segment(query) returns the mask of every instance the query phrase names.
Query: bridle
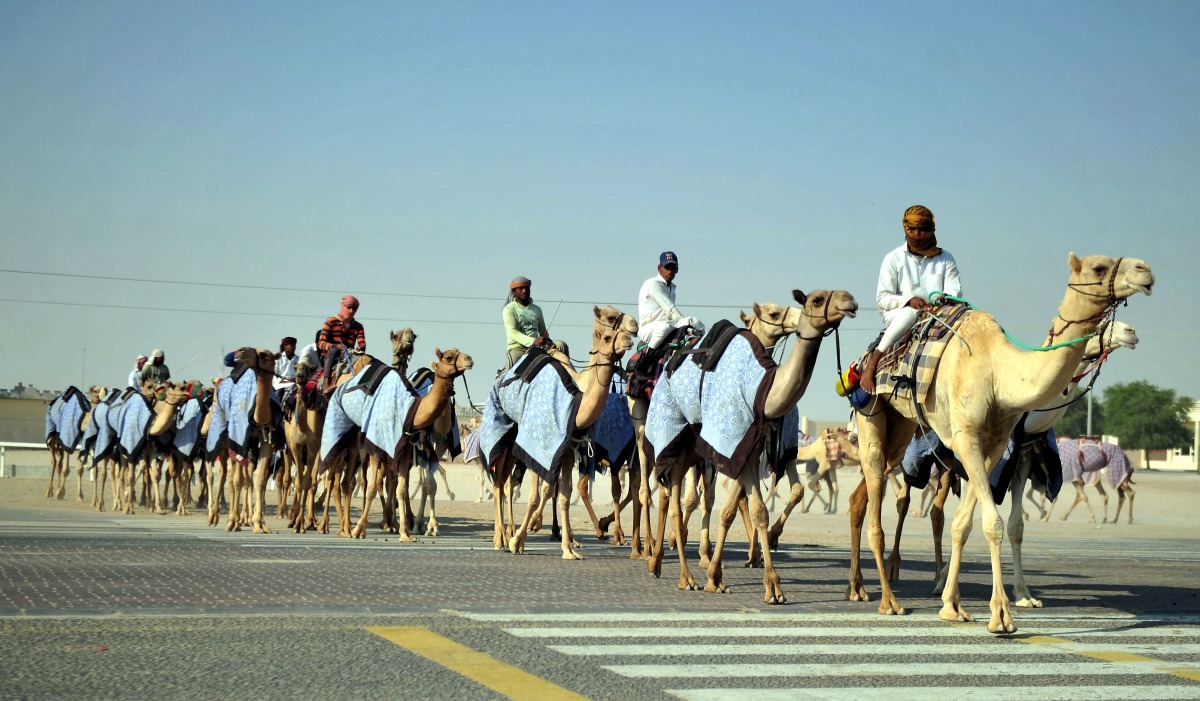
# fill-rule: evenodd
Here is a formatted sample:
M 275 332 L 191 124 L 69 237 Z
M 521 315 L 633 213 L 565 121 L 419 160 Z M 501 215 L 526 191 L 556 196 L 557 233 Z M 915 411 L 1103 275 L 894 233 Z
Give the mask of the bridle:
M 1104 309 L 1091 317 L 1075 320 L 1068 320 L 1058 314 L 1058 319 L 1064 322 L 1064 326 L 1057 331 L 1053 324 L 1048 333 L 1048 341 L 1052 343 L 1055 338 L 1063 334 L 1073 325 L 1095 324 L 1099 327 L 1091 333 L 1084 336 L 1077 340 L 1087 339 L 1099 333 L 1104 323 L 1114 320 L 1117 307 L 1123 302 L 1115 296 L 1115 281 L 1124 258 L 1116 259 L 1107 281 L 1107 294 L 1099 294 L 1080 289 L 1084 286 L 1101 285 L 1105 284 L 1105 280 L 1083 283 L 1069 283 L 1068 288 L 1077 293 L 1089 297 L 1105 299 L 1107 303 Z

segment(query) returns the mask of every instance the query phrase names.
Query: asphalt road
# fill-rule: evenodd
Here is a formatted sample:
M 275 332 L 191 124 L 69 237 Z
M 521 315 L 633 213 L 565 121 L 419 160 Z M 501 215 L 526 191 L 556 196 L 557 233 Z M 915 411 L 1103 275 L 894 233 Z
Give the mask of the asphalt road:
M 80 504 L 45 500 L 42 480 L 0 479 L 0 699 L 320 698 L 393 699 L 592 698 L 780 699 L 785 698 L 1200 698 L 1200 537 L 1192 505 L 1200 491 L 1196 475 L 1139 475 L 1138 519 L 1133 525 L 1087 524 L 1077 508 L 1070 523 L 1030 523 L 1026 535 L 1027 577 L 1047 608 L 1017 611 L 1018 635 L 996 639 L 982 625 L 939 621 L 940 598 L 931 596 L 932 571 L 927 520 L 911 521 L 906 529 L 905 566 L 897 591 L 909 615 L 886 618 L 875 613 L 876 604 L 844 600 L 848 561 L 845 516 L 794 515 L 776 561 L 790 603 L 772 608 L 762 604 L 761 570 L 743 569 L 744 536 L 733 537 L 724 575 L 732 593 L 721 595 L 676 590 L 677 565 L 670 555 L 658 580 L 623 549 L 598 541 L 576 521 L 586 560 L 566 563 L 547 533 L 533 535 L 523 557 L 492 551 L 487 506 L 458 500 L 440 507 L 443 535 L 404 545 L 383 533 L 361 541 L 287 532 L 272 515 L 272 534 L 230 533 L 191 517 L 97 513 Z M 964 557 L 962 593 L 969 610 L 986 622 L 991 573 L 978 526 Z M 470 493 L 464 472 L 451 481 L 460 495 Z M 876 576 L 866 569 L 867 587 L 877 596 Z

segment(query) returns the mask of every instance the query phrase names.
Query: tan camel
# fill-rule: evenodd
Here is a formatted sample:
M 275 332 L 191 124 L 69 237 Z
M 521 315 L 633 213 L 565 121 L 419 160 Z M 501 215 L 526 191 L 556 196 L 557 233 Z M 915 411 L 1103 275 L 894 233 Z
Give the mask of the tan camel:
M 752 317 L 742 314 L 742 321 L 763 349 L 769 353 L 782 339 L 795 334 L 795 345 L 782 364 L 778 366 L 761 407 L 759 420 L 781 419 L 795 406 L 806 391 L 823 338 L 838 327 L 844 318 L 855 316 L 859 305 L 848 292 L 819 290 L 807 295 L 795 289 L 792 296 L 801 307 L 785 307 L 775 304 L 754 305 Z M 722 557 L 729 528 L 743 498 L 748 498 L 749 518 L 760 543 L 767 543 L 768 515 L 760 489 L 757 466 L 764 447 L 765 440 L 760 438 L 750 451 L 734 481 L 726 503 L 721 512 L 717 544 L 708 566 L 705 592 L 728 592 L 723 580 Z M 678 583 L 680 589 L 695 589 L 696 585 L 686 561 L 686 533 L 680 501 L 684 475 L 698 460 L 694 443 L 664 469 L 669 476 L 670 490 L 660 497 L 659 518 L 654 547 L 648 559 L 648 572 L 660 577 L 666 523 L 668 516 L 677 537 L 680 572 Z M 787 602 L 769 550 L 764 555 L 764 603 L 777 604 Z M 658 387 L 649 413 L 655 413 L 662 388 Z M 708 534 L 702 530 L 702 550 Z M 655 446 L 657 453 L 665 446 Z
M 387 477 L 388 494 L 395 494 L 397 503 L 404 508 L 396 515 L 399 542 L 413 542 L 409 525 L 412 520 L 412 511 L 408 491 L 408 478 L 413 462 L 412 447 L 400 446 L 391 466 L 383 460 L 383 450 L 368 450 L 367 483 L 362 514 L 352 532 L 354 538 L 365 538 L 370 508 Z M 434 382 L 428 393 L 417 401 L 413 415 L 411 431 L 419 431 L 429 428 L 449 403 L 454 379 L 473 367 L 473 361 L 470 356 L 455 349 L 444 351 L 435 348 L 437 359 Z
M 70 473 L 70 456 L 78 446 L 83 435 L 83 422 L 92 408 L 83 392 L 72 386 L 53 400 L 47 410 L 45 425 L 46 429 L 45 439 L 51 458 L 49 487 L 46 496 L 61 500 L 65 497 L 66 482 Z M 81 478 L 77 500 L 83 502 Z
M 1025 412 L 1044 407 L 1066 388 L 1085 350 L 1081 342 L 1093 333 L 1119 301 L 1139 292 L 1150 294 L 1154 280 L 1150 267 L 1142 260 L 1096 256 L 1079 259 L 1072 253 L 1069 257 L 1070 281 L 1045 346 L 1080 340 L 1041 352 L 1025 352 L 1013 346 L 990 314 L 974 310 L 965 317 L 945 349 L 925 400 L 908 402 L 877 395 L 858 414 L 861 458 L 868 488 L 869 539 L 879 573 L 882 592 L 880 614 L 905 613 L 892 591 L 884 570 L 881 511 L 884 477 L 888 465 L 898 463 L 921 422 L 934 430 L 962 461 L 969 482 L 954 519 L 952 555 L 940 615 L 943 620 L 972 619 L 961 603 L 958 581 L 963 545 L 970 530 L 977 501 L 983 504 L 983 529 L 989 545 L 993 578 L 988 631 L 1009 634 L 1016 630 L 1002 580 L 1000 556 L 1004 524 L 989 491 L 988 473 L 1002 454 L 1013 429 Z M 852 553 L 850 595 L 865 597 L 861 580 L 852 579 L 860 564 Z
M 819 498 L 820 481 L 825 479 L 831 495 L 823 510 L 827 514 L 837 513 L 837 491 L 836 470 L 844 464 L 847 456 L 837 439 L 846 437 L 849 433 L 843 428 L 822 430 L 814 442 L 797 448 L 795 460 L 789 461 L 783 470 L 791 485 L 788 500 L 776 521 L 768 531 L 768 544 L 770 548 L 776 548 L 786 522 L 795 506 L 803 501 L 805 494 L 805 484 L 801 482 L 798 470 L 798 464 L 816 461 L 817 471 L 808 476 L 807 488 L 812 495 L 802 507 L 801 512 L 807 513 L 813 501 Z M 767 498 L 769 500 L 783 480 L 777 478 Z
M 242 500 L 244 491 L 249 488 L 252 501 L 250 520 L 256 534 L 269 532 L 265 520 L 264 510 L 269 462 L 276 447 L 282 445 L 282 433 L 273 426 L 271 402 L 276 355 L 269 350 L 244 347 L 235 351 L 235 371 L 218 385 L 211 412 L 210 433 L 207 439 L 208 452 L 223 457 L 230 483 L 230 514 L 226 530 L 240 532 L 242 524 Z M 238 393 L 245 372 L 254 372 L 252 389 L 244 396 Z M 245 436 L 236 436 L 229 430 L 236 427 L 245 431 Z M 211 502 L 219 505 L 219 494 L 214 493 Z M 221 440 L 228 443 L 224 447 L 217 445 Z M 213 430 L 218 432 L 217 436 L 211 435 Z
M 593 310 L 594 316 L 592 341 L 588 364 L 575 375 L 575 381 L 582 394 L 573 422 L 576 432 L 581 435 L 601 417 L 607 401 L 610 381 L 619 361 L 632 346 L 634 336 L 637 332 L 637 322 L 631 317 L 609 306 L 602 308 L 596 306 Z M 514 532 L 508 543 L 509 550 L 514 553 L 523 553 L 525 539 L 545 503 L 549 502 L 553 490 L 558 489 L 557 507 L 561 531 L 562 559 L 583 559 L 577 549 L 570 523 L 569 511 L 571 498 L 573 459 L 562 460 L 555 484 L 545 481 L 530 490 L 529 507 L 521 525 Z M 493 490 L 495 497 L 495 545 L 500 547 L 503 522 L 500 501 L 510 476 L 513 462 L 510 454 L 500 458 Z M 569 373 L 574 373 L 568 358 L 557 353 L 552 353 Z
M 314 474 L 319 456 L 320 442 L 325 413 L 324 401 L 319 391 L 305 391 L 305 385 L 318 369 L 306 359 L 301 359 L 296 366 L 296 382 L 297 386 L 296 405 L 289 420 L 284 423 L 285 442 L 296 471 L 296 495 L 288 515 L 289 527 L 298 534 L 316 528 Z

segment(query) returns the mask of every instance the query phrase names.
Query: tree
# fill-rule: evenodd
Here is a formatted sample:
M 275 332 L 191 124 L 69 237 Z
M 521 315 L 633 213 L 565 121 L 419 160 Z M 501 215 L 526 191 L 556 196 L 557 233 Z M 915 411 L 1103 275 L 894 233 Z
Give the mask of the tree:
M 1183 447 L 1191 444 L 1193 437 L 1191 431 L 1185 427 L 1193 400 L 1187 397 L 1177 397 L 1174 390 L 1160 388 L 1145 381 L 1136 381 L 1128 383 L 1119 383 L 1108 388 L 1104 391 L 1105 423 L 1105 432 L 1119 437 L 1122 448 L 1143 449 L 1169 449 Z
M 1085 394 L 1069 405 L 1065 414 L 1054 426 L 1056 436 L 1080 437 L 1088 435 L 1087 428 L 1088 398 Z M 1096 396 L 1092 396 L 1092 435 L 1099 436 L 1106 432 L 1104 403 Z

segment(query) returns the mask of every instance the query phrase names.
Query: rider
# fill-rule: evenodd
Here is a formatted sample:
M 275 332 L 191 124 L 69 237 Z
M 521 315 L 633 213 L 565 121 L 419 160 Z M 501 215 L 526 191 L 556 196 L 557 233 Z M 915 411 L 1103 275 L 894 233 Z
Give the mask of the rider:
M 150 357 L 150 362 L 142 367 L 141 374 L 141 379 L 144 387 L 145 383 L 156 384 L 167 382 L 170 378 L 170 373 L 169 369 L 165 364 L 165 352 L 161 349 L 154 349 Z
M 645 281 L 641 287 L 638 299 L 639 327 L 639 338 L 652 349 L 659 348 L 674 329 L 691 326 L 703 333 L 704 325 L 696 318 L 683 316 L 675 305 L 677 287 L 673 281 L 678 273 L 679 267 L 677 255 L 671 251 L 664 251 L 659 255 L 658 274 Z
M 365 353 L 366 349 L 365 331 L 361 323 L 355 320 L 355 315 L 360 306 L 358 298 L 348 294 L 343 296 L 338 314 L 327 318 L 318 335 L 317 344 L 319 352 L 324 355 L 324 374 L 328 387 L 333 386 L 330 382 L 334 365 L 345 350 L 352 349 Z
M 885 322 L 884 334 L 871 352 L 861 373 L 860 387 L 869 394 L 875 394 L 875 368 L 883 354 L 905 336 L 915 323 L 919 313 L 925 306 L 930 293 L 938 291 L 946 295 L 961 297 L 962 289 L 956 262 L 951 253 L 937 246 L 934 214 L 923 205 L 914 205 L 904 212 L 902 223 L 905 234 L 905 244 L 888 253 L 884 258 L 879 275 L 877 291 L 877 305 Z
M 507 339 L 506 352 L 506 362 L 502 372 L 507 371 L 532 347 L 548 348 L 552 347 L 565 355 L 570 355 L 567 346 L 561 341 L 553 341 L 548 335 L 548 331 L 541 308 L 532 302 L 530 291 L 532 282 L 526 277 L 517 277 L 510 284 L 510 290 L 502 314 Z

